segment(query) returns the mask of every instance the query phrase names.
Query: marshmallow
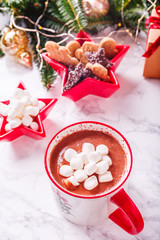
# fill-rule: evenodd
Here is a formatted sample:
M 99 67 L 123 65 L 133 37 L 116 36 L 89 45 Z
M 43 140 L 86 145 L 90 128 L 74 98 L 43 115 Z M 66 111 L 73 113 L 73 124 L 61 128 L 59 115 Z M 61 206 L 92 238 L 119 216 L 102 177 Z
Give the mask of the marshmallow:
M 86 152 L 84 153 L 88 154 L 92 152 L 95 151 L 95 148 L 93 144 L 89 143 L 84 143 L 82 147 L 82 152 Z
M 8 132 L 12 130 L 10 123 L 7 123 L 5 126 L 5 131 Z
M 39 109 L 40 110 L 46 106 L 46 104 L 42 101 L 38 101 L 38 105 L 37 105 Z
M 70 166 L 74 169 L 76 170 L 84 168 L 83 167 L 83 159 L 80 157 L 73 157 L 70 162 Z
M 100 161 L 101 159 L 101 154 L 98 152 L 95 151 L 88 154 L 88 162 L 93 161 L 97 162 L 96 163 Z
M 38 107 L 29 105 L 30 106 L 26 106 L 24 109 L 24 115 L 26 115 L 37 116 L 39 112 L 39 108 Z
M 29 106 L 31 105 L 27 106 L 24 108 L 24 115 L 32 115 L 33 110 L 33 106 Z
M 9 105 L 7 105 L 0 103 L 0 114 L 4 115 L 2 116 L 7 116 L 7 121 L 12 124 L 8 125 L 7 124 L 6 131 L 7 131 L 11 128 L 15 128 L 19 126 L 22 122 L 23 125 L 28 127 L 29 126 L 34 130 L 38 130 L 39 127 L 37 123 L 35 122 L 33 122 L 32 116 L 34 117 L 38 115 L 39 111 L 39 108 L 38 103 L 39 103 L 38 99 L 31 97 L 27 90 L 24 90 L 20 88 L 17 88 L 14 93 Z M 43 105 L 43 106 L 46 104 L 41 101 Z
M 102 145 L 98 145 L 96 148 L 96 151 L 101 153 L 102 155 L 110 153 L 109 152 L 109 150 L 107 146 L 103 144 L 100 144 Z
M 27 96 L 31 97 L 30 92 L 29 94 L 28 90 L 24 89 L 26 90 L 23 90 L 25 96 Z
M 10 104 L 11 108 L 16 110 L 17 111 L 23 111 L 24 105 L 26 104 L 22 103 L 24 102 L 20 100 L 22 99 L 15 99 L 13 100 L 12 100 Z
M 25 90 L 21 89 L 22 88 L 18 88 L 14 91 L 13 98 L 18 99 L 19 99 L 25 96 L 26 94 Z
M 8 117 L 6 119 L 8 123 L 13 119 Z
M 8 118 L 15 118 L 17 116 L 17 112 L 15 108 L 13 108 L 9 110 L 8 113 Z
M 113 180 L 113 179 L 112 175 L 110 171 L 106 171 L 105 173 L 101 174 L 98 175 L 98 178 L 100 183 L 105 182 L 109 182 Z
M 0 104 L 0 114 L 3 116 L 7 116 L 9 108 L 9 106 L 5 104 L 1 103 Z
M 62 165 L 59 170 L 59 174 L 64 177 L 70 177 L 73 173 L 73 168 L 72 170 L 71 166 L 67 165 Z
M 112 164 L 112 161 L 110 157 L 108 155 L 104 155 L 103 157 L 102 155 L 102 162 L 103 160 L 107 161 L 109 166 L 113 165 Z
M 18 112 L 17 115 L 18 118 L 22 119 L 24 117 L 23 112 Z
M 67 188 L 72 190 L 72 188 L 73 190 L 75 186 L 79 186 L 79 184 L 74 176 L 70 176 L 69 178 L 65 179 L 64 178 L 64 182 Z
M 38 123 L 36 122 L 32 122 L 30 125 L 31 129 L 35 130 L 36 132 L 39 128 Z
M 74 186 L 79 186 L 79 184 L 75 177 L 76 176 L 70 176 L 67 180 L 71 182 Z
M 33 106 L 32 109 L 32 114 L 30 115 L 34 116 L 37 116 L 39 112 L 39 108 L 35 106 Z
M 78 182 L 82 182 L 86 180 L 88 177 L 86 173 L 83 169 L 79 169 L 75 171 L 74 174 L 75 178 Z
M 32 117 L 26 115 L 26 117 L 25 115 L 22 119 L 22 123 L 23 125 L 28 127 L 29 126 L 30 126 L 33 120 Z
M 77 153 L 74 149 L 70 148 L 68 148 L 64 153 L 64 159 L 68 162 L 70 162 L 72 158 L 76 156 L 77 154 Z
M 21 125 L 22 121 L 18 118 L 14 118 L 10 121 L 9 125 L 10 123 L 11 128 L 15 128 Z
M 40 107 L 38 106 L 39 102 L 37 98 L 36 98 L 31 97 L 31 104 L 35 106 L 36 106 Z
M 96 164 L 97 166 L 96 174 L 97 173 L 98 174 L 102 174 L 106 172 L 109 168 L 108 162 L 104 160 L 102 161 L 101 161 Z
M 87 164 L 88 162 L 88 158 L 86 153 L 82 152 L 81 152 L 77 154 L 77 158 L 78 157 L 82 158 L 84 164 Z
M 84 169 L 87 175 L 89 176 L 95 173 L 97 169 L 97 165 L 96 165 L 95 161 L 93 161 L 89 162 L 89 163 L 85 165 Z
M 98 186 L 98 181 L 96 176 L 94 175 L 85 180 L 84 184 L 84 188 L 87 190 L 91 190 Z
M 32 101 L 30 97 L 28 96 L 24 96 L 23 99 L 22 97 L 20 101 L 23 103 L 25 104 L 23 105 L 28 105 L 32 104 Z

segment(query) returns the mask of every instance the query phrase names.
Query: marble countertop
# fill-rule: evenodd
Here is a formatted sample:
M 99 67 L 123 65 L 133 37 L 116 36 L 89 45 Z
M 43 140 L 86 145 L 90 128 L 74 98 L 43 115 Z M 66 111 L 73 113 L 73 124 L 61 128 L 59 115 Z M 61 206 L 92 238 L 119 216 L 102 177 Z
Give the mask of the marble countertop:
M 38 70 L 34 64 L 33 70 L 26 69 L 5 57 L 0 60 L 0 101 L 5 100 L 9 98 L 20 81 L 24 83 L 29 92 L 35 97 L 40 98 L 58 97 L 58 101 L 46 119 L 43 123 L 46 131 L 46 138 L 38 141 L 29 137 L 23 136 L 12 142 L 0 142 L 0 151 L 1 155 L 0 166 L 0 240 L 59 240 L 122 240 L 160 240 L 160 210 L 159 206 L 160 200 L 160 149 L 159 145 L 160 139 L 160 115 L 158 104 L 160 101 L 160 81 L 151 79 L 147 80 L 142 77 L 144 63 L 144 59 L 141 57 L 145 49 L 146 35 L 142 33 L 139 37 L 137 45 L 127 36 L 116 36 L 116 40 L 131 45 L 130 49 L 121 63 L 116 72 L 120 85 L 120 89 L 111 97 L 107 99 L 94 96 L 88 96 L 75 103 L 68 99 L 60 95 L 60 77 L 55 82 L 54 88 L 47 92 L 42 85 Z M 126 233 L 108 219 L 104 225 L 92 227 L 84 227 L 73 224 L 63 218 L 57 206 L 52 194 L 49 180 L 44 168 L 44 156 L 45 150 L 51 138 L 62 128 L 72 123 L 86 120 L 99 121 L 110 125 L 118 130 L 126 137 L 129 142 L 133 152 L 134 162 L 132 172 L 128 182 L 128 192 L 140 210 L 144 218 L 145 226 L 143 231 L 138 236 L 132 236 Z M 104 30 L 102 34 L 108 34 Z

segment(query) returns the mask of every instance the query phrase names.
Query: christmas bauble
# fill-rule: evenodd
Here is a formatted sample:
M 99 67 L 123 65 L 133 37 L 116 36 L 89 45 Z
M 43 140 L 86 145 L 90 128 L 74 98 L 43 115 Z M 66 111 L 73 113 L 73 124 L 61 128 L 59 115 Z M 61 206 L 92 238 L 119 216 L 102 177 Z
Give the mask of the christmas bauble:
M 2 37 L 1 39 L 0 46 L 3 52 L 9 55 L 14 55 L 18 62 L 27 67 L 32 67 L 32 57 L 30 53 L 26 50 L 28 46 L 28 37 L 26 33 L 22 30 L 16 29 L 10 29 L 9 27 L 5 27 L 2 31 Z
M 30 53 L 31 52 L 29 52 L 25 50 L 22 50 L 17 53 L 17 58 L 18 62 L 27 67 L 32 67 L 32 57 Z
M 24 31 L 16 29 L 11 29 L 5 32 L 4 30 L 4 34 L 1 39 L 1 47 L 3 52 L 8 54 L 12 55 L 16 54 L 19 50 L 24 49 L 26 49 L 28 45 L 28 37 L 26 33 Z
M 6 26 L 1 30 L 1 34 L 2 36 L 11 30 L 8 26 Z
M 87 16 L 92 17 L 104 16 L 105 15 L 109 12 L 109 6 L 110 8 L 109 1 L 107 0 L 82 0 L 82 6 L 84 11 Z

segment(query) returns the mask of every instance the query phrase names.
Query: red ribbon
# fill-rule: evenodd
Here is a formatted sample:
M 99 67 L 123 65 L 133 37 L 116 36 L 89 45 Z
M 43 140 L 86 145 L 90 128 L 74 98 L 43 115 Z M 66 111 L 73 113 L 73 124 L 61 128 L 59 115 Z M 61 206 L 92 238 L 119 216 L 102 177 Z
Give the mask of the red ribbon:
M 143 54 L 143 57 L 149 58 L 156 50 L 160 45 L 160 35 L 151 46 L 150 44 L 150 46 L 147 51 Z
M 149 23 L 154 23 L 158 25 L 160 25 L 160 18 L 151 16 L 147 19 L 146 18 L 145 25 L 145 29 Z
M 145 27 L 146 28 L 149 23 L 152 23 L 149 28 L 149 30 L 152 29 L 160 29 L 160 10 L 160 6 L 158 6 L 157 5 L 156 12 L 159 16 L 159 17 L 150 16 L 147 20 L 146 18 Z M 144 52 L 143 57 L 149 58 L 157 49 L 160 45 L 160 36 L 153 42 L 155 43 L 152 43 L 145 53 Z

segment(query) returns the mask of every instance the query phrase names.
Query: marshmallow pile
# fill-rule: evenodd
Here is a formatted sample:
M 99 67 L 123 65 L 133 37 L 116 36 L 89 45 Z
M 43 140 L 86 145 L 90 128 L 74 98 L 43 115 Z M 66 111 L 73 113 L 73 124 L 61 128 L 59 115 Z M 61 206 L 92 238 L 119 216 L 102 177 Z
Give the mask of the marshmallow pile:
M 110 171 L 108 171 L 109 167 L 112 165 L 112 161 L 110 157 L 108 156 L 109 150 L 107 146 L 103 144 L 98 145 L 96 148 L 93 144 L 89 143 L 84 143 L 82 147 L 82 152 L 78 153 L 78 152 L 71 148 L 68 148 L 64 153 L 64 159 L 70 164 L 68 165 L 62 165 L 59 170 L 59 174 L 64 177 L 65 177 L 64 182 L 67 188 L 70 189 L 74 189 L 75 187 L 80 185 L 80 183 L 84 182 L 83 185 L 86 190 L 91 190 L 97 187 L 99 183 L 109 182 L 113 180 L 113 179 L 112 175 Z
M 17 88 L 12 96 L 9 104 L 8 105 L 1 103 L 0 104 L 0 113 L 1 115 L 6 117 L 7 123 L 5 126 L 5 131 L 7 132 L 11 130 L 20 126 L 21 124 L 34 130 L 38 130 L 39 127 L 36 121 L 34 121 L 34 118 L 38 115 L 40 110 L 45 106 L 45 103 L 41 101 L 38 101 L 38 99 L 34 98 L 29 94 L 27 90 L 24 90 L 20 88 Z

